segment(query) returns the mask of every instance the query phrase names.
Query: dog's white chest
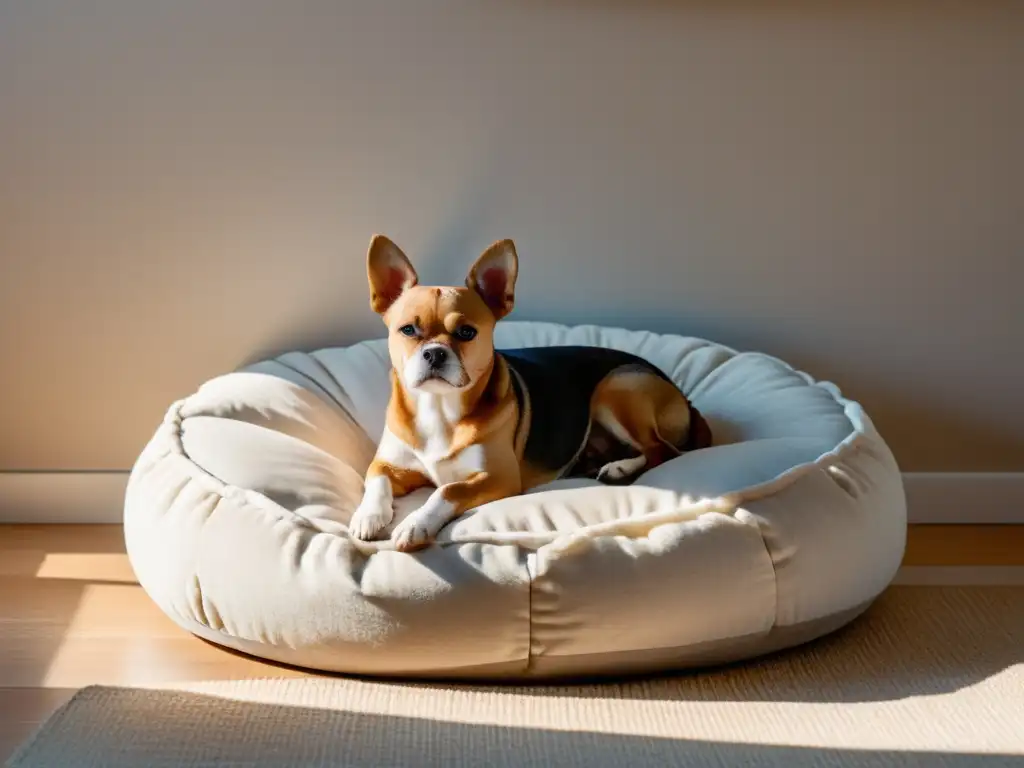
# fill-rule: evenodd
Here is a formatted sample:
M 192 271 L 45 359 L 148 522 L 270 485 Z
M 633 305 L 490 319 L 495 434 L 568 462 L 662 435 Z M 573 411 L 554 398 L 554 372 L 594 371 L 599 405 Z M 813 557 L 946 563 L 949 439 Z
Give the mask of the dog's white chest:
M 451 438 L 454 426 L 460 418 L 459 402 L 436 396 L 425 396 L 417 403 L 416 430 L 422 442 L 421 447 L 414 452 L 423 470 L 437 486 L 462 480 L 483 469 L 483 451 L 480 446 L 471 445 L 451 457 Z
M 440 398 L 424 398 L 417 405 L 415 428 L 419 441 L 419 446 L 415 448 L 406 444 L 389 430 L 385 430 L 378 453 L 381 459 L 395 466 L 424 473 L 436 487 L 463 480 L 484 469 L 485 456 L 483 446 L 471 445 L 451 456 L 451 437 L 459 414 L 453 405 Z
M 414 452 L 422 462 L 432 464 L 441 464 L 451 451 L 451 441 L 452 425 L 457 418 L 457 413 L 441 397 L 423 397 L 418 401 L 415 422 L 416 432 L 421 441 L 421 447 Z
M 419 460 L 424 470 L 437 487 L 451 483 L 464 480 L 483 469 L 483 448 L 478 445 L 471 445 L 461 451 L 454 457 L 435 460 L 425 455 Z

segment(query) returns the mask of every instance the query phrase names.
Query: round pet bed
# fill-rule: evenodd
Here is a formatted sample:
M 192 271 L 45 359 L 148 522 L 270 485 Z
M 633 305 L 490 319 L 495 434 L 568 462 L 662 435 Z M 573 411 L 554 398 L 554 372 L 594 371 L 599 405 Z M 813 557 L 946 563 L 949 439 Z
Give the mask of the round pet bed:
M 606 328 L 505 321 L 496 330 L 498 348 L 586 343 L 639 353 L 670 375 L 710 423 L 716 443 L 646 472 L 632 486 L 604 486 L 589 480 L 562 480 L 520 496 L 487 504 L 446 526 L 435 544 L 413 554 L 395 551 L 388 541 L 362 542 L 349 535 L 346 524 L 362 493 L 362 477 L 383 427 L 389 393 L 387 349 L 383 340 L 308 353 L 291 353 L 214 379 L 173 406 L 132 470 L 124 509 L 127 550 L 140 583 L 162 610 L 187 631 L 223 646 L 290 665 L 349 673 L 411 677 L 517 679 L 632 673 L 736 661 L 808 641 L 841 627 L 862 612 L 892 581 L 903 555 L 906 529 L 905 497 L 897 462 L 861 407 L 837 391 L 762 353 L 740 353 L 703 340 Z M 396 521 L 423 500 L 416 493 L 396 504 Z

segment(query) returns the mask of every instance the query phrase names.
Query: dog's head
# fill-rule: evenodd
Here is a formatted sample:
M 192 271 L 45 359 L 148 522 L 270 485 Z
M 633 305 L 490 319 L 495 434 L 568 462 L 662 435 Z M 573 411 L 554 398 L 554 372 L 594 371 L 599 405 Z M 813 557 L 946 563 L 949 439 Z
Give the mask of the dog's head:
M 388 238 L 377 234 L 371 241 L 367 258 L 371 308 L 383 318 L 389 330 L 388 345 L 392 364 L 403 386 L 410 392 L 450 393 L 468 389 L 491 371 L 494 357 L 493 331 L 496 322 L 512 310 L 518 266 L 517 254 L 512 240 L 502 240 L 491 245 L 470 268 L 464 287 L 419 286 L 417 273 L 404 253 Z

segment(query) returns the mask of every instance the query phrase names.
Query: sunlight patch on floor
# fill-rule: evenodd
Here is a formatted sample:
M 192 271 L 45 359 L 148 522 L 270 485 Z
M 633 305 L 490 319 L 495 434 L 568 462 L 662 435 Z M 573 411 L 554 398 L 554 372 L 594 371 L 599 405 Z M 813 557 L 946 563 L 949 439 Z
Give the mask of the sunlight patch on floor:
M 34 574 L 37 578 L 79 580 L 98 582 L 118 582 L 126 584 L 137 584 L 136 578 L 126 555 L 117 553 L 47 553 Z

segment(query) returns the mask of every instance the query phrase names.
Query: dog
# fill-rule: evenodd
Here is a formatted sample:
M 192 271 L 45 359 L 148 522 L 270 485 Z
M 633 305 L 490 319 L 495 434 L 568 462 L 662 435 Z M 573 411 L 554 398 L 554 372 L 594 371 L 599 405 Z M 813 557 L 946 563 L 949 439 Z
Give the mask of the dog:
M 370 541 L 393 521 L 393 500 L 423 487 L 434 487 L 424 504 L 395 526 L 390 538 L 398 551 L 413 551 L 428 545 L 446 524 L 468 510 L 563 477 L 585 476 L 610 484 L 623 484 L 683 452 L 709 446 L 713 439 L 707 421 L 664 373 L 640 357 L 622 351 L 593 347 L 557 347 L 495 350 L 494 325 L 513 310 L 519 258 L 512 240 L 497 241 L 484 251 L 470 269 L 464 287 L 420 286 L 416 271 L 402 250 L 384 235 L 374 235 L 368 248 L 367 265 L 371 309 L 381 316 L 388 329 L 391 393 L 383 436 L 365 476 L 364 494 L 349 524 L 353 536 Z

